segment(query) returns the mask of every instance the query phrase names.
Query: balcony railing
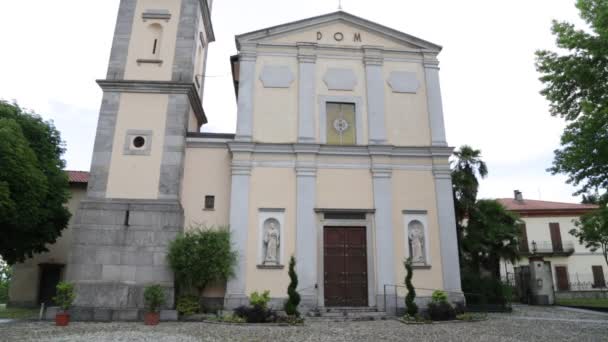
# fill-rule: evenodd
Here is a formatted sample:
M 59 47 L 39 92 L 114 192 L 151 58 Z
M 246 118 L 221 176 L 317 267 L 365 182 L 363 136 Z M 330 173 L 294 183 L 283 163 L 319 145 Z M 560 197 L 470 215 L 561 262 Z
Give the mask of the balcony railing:
M 519 249 L 522 254 L 527 255 L 537 254 L 538 255 L 570 255 L 574 252 L 575 248 L 574 242 L 570 241 L 562 241 L 561 243 L 555 244 L 550 241 L 533 241 L 527 245 L 529 246 L 519 246 Z

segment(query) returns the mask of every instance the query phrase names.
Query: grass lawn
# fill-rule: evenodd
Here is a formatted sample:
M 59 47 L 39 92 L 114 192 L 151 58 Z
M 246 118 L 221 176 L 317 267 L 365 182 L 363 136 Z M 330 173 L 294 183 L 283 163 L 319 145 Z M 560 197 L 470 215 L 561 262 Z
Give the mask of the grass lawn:
M 561 299 L 557 301 L 557 305 L 574 306 L 593 307 L 608 308 L 608 297 L 603 299 Z
M 0 319 L 27 319 L 38 318 L 39 312 L 37 309 L 11 308 L 6 308 L 6 306 L 0 303 Z

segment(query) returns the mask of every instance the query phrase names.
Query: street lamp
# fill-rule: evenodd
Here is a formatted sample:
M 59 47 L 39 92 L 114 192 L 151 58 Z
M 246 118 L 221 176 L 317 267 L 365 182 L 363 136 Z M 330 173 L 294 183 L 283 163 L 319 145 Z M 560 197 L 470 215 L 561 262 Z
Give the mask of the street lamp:
M 532 244 L 532 253 L 535 254 L 537 253 L 537 243 L 533 240 L 531 244 Z

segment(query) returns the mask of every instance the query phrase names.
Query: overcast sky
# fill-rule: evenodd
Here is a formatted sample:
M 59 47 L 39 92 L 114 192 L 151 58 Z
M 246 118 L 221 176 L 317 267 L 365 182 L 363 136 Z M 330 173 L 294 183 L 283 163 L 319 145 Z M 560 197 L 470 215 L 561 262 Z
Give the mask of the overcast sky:
M 581 23 L 573 0 L 373 0 L 342 0 L 345 11 L 441 45 L 445 48 L 440 55 L 443 98 L 448 141 L 451 146 L 470 145 L 481 150 L 489 168 L 489 177 L 481 183 L 481 197 L 510 197 L 514 189 L 523 190 L 525 198 L 561 201 L 579 201 L 571 195 L 575 189 L 565 183 L 565 176 L 553 176 L 545 171 L 550 165 L 564 125 L 561 119 L 551 117 L 548 112 L 548 104 L 539 93 L 541 85 L 534 67 L 534 50 L 541 48 L 554 48 L 554 39 L 550 32 L 551 19 Z M 2 45 L 0 56 L 0 99 L 13 100 L 55 122 L 67 144 L 66 160 L 69 169 L 89 170 L 100 102 L 102 93 L 94 80 L 105 77 L 119 0 L 10 0 L 0 1 L 0 41 Z M 204 103 L 209 122 L 202 131 L 235 132 L 236 105 L 230 75 L 229 56 L 235 53 L 234 35 L 335 11 L 339 0 L 214 0 L 212 15 L 216 40 L 210 47 Z

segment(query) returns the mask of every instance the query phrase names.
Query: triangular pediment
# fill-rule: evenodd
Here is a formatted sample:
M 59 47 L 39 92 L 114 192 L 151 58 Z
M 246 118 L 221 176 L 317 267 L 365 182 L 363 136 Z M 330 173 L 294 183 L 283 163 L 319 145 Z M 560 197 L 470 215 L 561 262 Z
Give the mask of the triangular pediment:
M 342 11 L 332 13 L 264 29 L 240 35 L 236 37 L 238 47 L 244 43 L 294 44 L 303 42 L 348 47 L 370 45 L 394 49 L 420 50 L 437 52 L 441 51 L 441 46 L 350 14 Z

